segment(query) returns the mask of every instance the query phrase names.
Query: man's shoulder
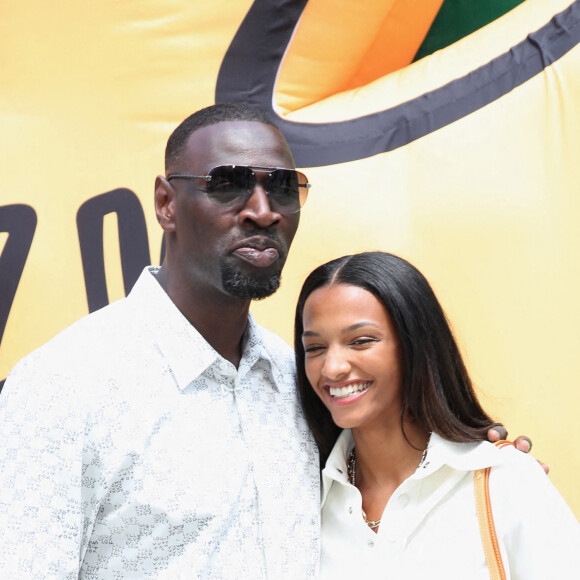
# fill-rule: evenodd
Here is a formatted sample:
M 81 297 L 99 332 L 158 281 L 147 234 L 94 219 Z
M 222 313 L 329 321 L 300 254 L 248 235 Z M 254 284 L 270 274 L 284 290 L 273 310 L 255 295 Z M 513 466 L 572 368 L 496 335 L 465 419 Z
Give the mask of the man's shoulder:
M 281 337 L 272 331 L 254 322 L 255 329 L 263 345 L 267 351 L 276 356 L 294 359 L 294 352 L 291 346 Z
M 43 346 L 50 348 L 73 347 L 80 343 L 91 342 L 95 347 L 100 343 L 104 348 L 120 336 L 120 329 L 127 329 L 131 319 L 131 309 L 127 299 L 123 298 L 89 314 L 84 316 L 64 329 Z
M 123 345 L 131 345 L 131 336 L 140 336 L 145 326 L 144 322 L 147 318 L 147 312 L 143 312 L 141 302 L 131 297 L 135 290 L 140 285 L 141 279 L 139 279 L 130 295 L 107 305 L 82 317 L 62 330 L 52 338 L 23 358 L 21 363 L 26 363 L 32 361 L 55 361 L 59 366 L 65 361 L 71 363 L 76 359 L 82 361 L 94 359 L 101 355 L 119 352 Z
M 51 339 L 28 354 L 14 367 L 13 371 L 55 373 L 63 375 L 70 374 L 78 374 L 77 370 L 85 368 L 88 372 L 92 371 L 94 366 L 91 361 L 97 362 L 119 355 L 131 332 L 136 323 L 125 298 L 117 301 L 83 317 L 64 329 Z

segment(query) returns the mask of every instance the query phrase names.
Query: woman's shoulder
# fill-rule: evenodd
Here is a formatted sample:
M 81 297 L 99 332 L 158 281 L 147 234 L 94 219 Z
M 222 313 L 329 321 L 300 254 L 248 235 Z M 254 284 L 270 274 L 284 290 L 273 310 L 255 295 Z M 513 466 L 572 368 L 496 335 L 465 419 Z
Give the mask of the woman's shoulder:
M 542 529 L 542 535 L 549 532 L 555 538 L 567 529 L 566 535 L 575 539 L 576 549 L 580 549 L 580 527 L 573 513 L 560 493 L 534 457 L 519 451 L 513 446 L 499 449 L 499 462 L 491 469 L 489 483 L 490 495 L 494 516 L 505 530 L 512 529 L 521 530 L 523 525 L 530 532 L 534 529 Z
M 561 498 L 559 493 L 537 460 L 531 455 L 520 451 L 512 444 L 507 444 L 499 447 L 491 443 L 485 441 L 478 444 L 478 448 L 486 453 L 490 460 L 490 488 L 492 496 L 496 495 L 505 498 L 508 504 L 514 506 L 520 503 L 529 501 L 536 496 L 557 497 Z
M 510 556 L 509 566 L 513 578 L 570 578 L 572 570 L 577 570 L 580 565 L 580 526 L 571 510 L 542 467 L 533 457 L 510 446 L 499 450 L 500 461 L 490 471 L 489 489 L 493 516 L 500 543 Z
M 506 480 L 513 483 L 526 481 L 531 485 L 542 487 L 554 487 L 538 461 L 531 455 L 520 451 L 512 444 L 503 446 L 499 448 L 488 442 L 483 442 L 483 446 L 494 447 L 497 461 L 492 472 L 494 480 Z

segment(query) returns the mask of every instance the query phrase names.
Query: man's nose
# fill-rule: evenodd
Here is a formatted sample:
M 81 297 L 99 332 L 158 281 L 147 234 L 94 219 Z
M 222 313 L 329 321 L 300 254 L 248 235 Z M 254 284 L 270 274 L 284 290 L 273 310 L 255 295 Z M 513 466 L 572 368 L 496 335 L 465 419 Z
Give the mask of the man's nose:
M 267 228 L 280 221 L 281 215 L 277 212 L 272 210 L 266 190 L 261 183 L 257 181 L 250 196 L 243 207 L 239 212 L 239 216 L 242 221 L 250 221 L 262 228 Z

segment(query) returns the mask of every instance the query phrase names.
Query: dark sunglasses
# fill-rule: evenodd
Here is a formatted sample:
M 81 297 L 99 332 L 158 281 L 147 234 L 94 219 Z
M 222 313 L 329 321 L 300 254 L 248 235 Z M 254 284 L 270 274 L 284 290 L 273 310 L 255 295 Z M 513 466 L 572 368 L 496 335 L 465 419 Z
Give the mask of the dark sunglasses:
M 166 180 L 181 179 L 204 179 L 206 183 L 206 192 L 210 198 L 221 204 L 231 207 L 243 207 L 254 191 L 258 180 L 256 173 L 265 175 L 264 181 L 259 182 L 264 188 L 268 197 L 271 209 L 277 213 L 286 214 L 297 213 L 305 203 L 310 186 L 306 176 L 302 173 L 293 169 L 260 167 L 240 165 L 224 165 L 215 167 L 209 171 L 207 175 L 199 175 L 176 173 L 168 176 Z

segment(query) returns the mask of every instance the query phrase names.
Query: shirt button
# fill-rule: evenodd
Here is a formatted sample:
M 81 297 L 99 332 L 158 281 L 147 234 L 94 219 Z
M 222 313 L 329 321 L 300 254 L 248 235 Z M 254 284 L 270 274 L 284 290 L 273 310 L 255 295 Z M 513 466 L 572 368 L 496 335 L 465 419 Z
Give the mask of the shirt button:
M 348 508 L 348 512 L 351 516 L 353 511 L 353 510 L 352 506 L 349 506 Z
M 402 494 L 399 498 L 398 502 L 400 507 L 404 508 L 405 507 L 409 504 L 409 496 L 406 494 Z
M 368 542 L 368 546 L 369 548 L 373 548 L 375 546 L 375 542 L 373 540 L 369 540 Z

